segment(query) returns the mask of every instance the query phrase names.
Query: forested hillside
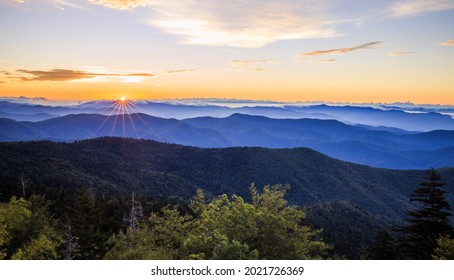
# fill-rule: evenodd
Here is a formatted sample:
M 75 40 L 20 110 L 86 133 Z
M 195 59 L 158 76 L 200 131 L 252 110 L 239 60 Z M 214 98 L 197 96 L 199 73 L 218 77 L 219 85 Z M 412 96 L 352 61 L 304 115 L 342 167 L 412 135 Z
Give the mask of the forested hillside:
M 194 196 L 197 188 L 203 189 L 209 199 L 224 194 L 230 196 L 235 194 L 250 202 L 249 188 L 253 182 L 257 186 L 281 184 L 290 186 L 286 197 L 290 205 L 304 206 L 308 214 L 308 221 L 316 228 L 323 228 L 323 237 L 334 245 L 340 255 L 357 259 L 372 240 L 375 231 L 402 219 L 405 213 L 411 206 L 409 200 L 410 195 L 424 175 L 424 171 L 404 171 L 379 169 L 338 161 L 306 148 L 288 149 L 242 148 L 206 149 L 154 142 L 155 141 L 117 138 L 99 138 L 72 143 L 36 142 L 0 143 L 0 185 L 1 201 L 6 202 L 13 196 L 28 196 L 32 194 L 44 194 L 54 203 L 52 207 L 57 213 L 68 211 L 67 206 L 74 203 L 74 197 L 81 188 L 88 188 L 102 204 L 108 204 L 103 211 L 105 215 L 110 211 L 109 221 L 111 229 L 118 230 L 121 225 L 121 217 L 127 208 L 127 202 L 134 191 L 148 211 L 156 210 L 167 203 L 180 205 L 181 209 L 185 208 L 190 198 Z M 440 172 L 448 187 L 453 185 L 454 173 L 453 169 L 445 169 Z M 453 204 L 453 195 L 451 191 L 447 196 L 449 202 Z M 348 231 L 341 230 L 343 224 Z

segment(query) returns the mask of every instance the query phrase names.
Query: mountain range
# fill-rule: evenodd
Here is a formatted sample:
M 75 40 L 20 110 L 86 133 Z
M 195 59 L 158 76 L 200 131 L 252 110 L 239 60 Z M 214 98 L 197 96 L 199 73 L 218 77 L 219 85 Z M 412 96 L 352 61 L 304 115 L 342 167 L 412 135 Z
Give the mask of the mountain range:
M 242 147 L 290 148 L 307 147 L 341 160 L 378 167 L 400 169 L 422 169 L 454 166 L 454 130 L 437 130 L 426 132 L 412 132 L 394 128 L 374 127 L 363 125 L 353 125 L 334 120 L 306 119 L 276 119 L 267 117 L 241 114 L 237 113 L 224 118 L 202 117 L 179 120 L 159 118 L 143 114 L 119 115 L 106 116 L 97 114 L 73 114 L 37 122 L 17 121 L 9 119 L 0 119 L 0 141 L 25 141 L 40 140 L 63 141 L 68 142 L 105 136 L 116 136 L 138 138 L 205 148 Z
M 396 129 L 411 131 L 424 132 L 435 130 L 454 130 L 454 108 L 450 106 L 440 106 L 432 105 L 420 106 L 405 104 L 386 105 L 370 104 L 359 105 L 355 104 L 307 104 L 248 101 L 208 100 L 196 100 L 155 101 L 139 100 L 130 103 L 136 112 L 163 118 L 183 119 L 201 117 L 211 117 L 224 118 L 236 113 L 282 119 L 300 119 L 304 118 L 337 120 L 347 124 L 370 126 L 397 131 Z M 74 104 L 64 104 L 58 103 L 58 106 L 49 102 L 40 101 L 40 104 L 34 104 L 28 101 L 0 98 L 0 117 L 12 119 L 18 121 L 37 121 L 74 114 L 101 114 L 108 115 L 114 101 L 108 100 L 81 102 Z

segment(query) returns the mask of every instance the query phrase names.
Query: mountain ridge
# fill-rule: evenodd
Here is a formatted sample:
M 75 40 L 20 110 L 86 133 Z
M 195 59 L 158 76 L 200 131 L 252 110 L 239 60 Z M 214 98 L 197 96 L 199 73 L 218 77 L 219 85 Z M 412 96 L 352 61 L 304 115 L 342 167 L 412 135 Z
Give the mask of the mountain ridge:
M 237 113 L 225 118 L 203 117 L 182 120 L 161 118 L 139 113 L 140 114 L 107 116 L 96 114 L 73 114 L 37 122 L 18 122 L 7 119 L 0 119 L 1 141 L 22 141 L 41 140 L 64 141 L 70 142 L 85 139 L 108 136 L 141 138 L 198 147 L 232 147 L 253 146 L 273 148 L 285 148 L 308 147 L 338 159 L 378 167 L 404 169 L 425 169 L 431 167 L 441 168 L 454 165 L 454 131 L 446 130 L 404 134 L 349 125 L 336 120 L 300 119 L 277 119 L 261 116 L 246 115 Z

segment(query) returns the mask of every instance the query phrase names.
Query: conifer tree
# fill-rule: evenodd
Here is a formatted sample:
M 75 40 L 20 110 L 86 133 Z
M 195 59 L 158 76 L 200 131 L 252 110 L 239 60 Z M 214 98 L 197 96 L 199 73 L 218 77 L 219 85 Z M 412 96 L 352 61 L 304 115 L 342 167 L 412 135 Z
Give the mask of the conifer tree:
M 437 244 L 437 240 L 442 236 L 449 236 L 453 234 L 453 229 L 450 223 L 449 216 L 451 216 L 451 208 L 444 196 L 446 192 L 441 188 L 445 185 L 441 180 L 441 175 L 433 168 L 426 172 L 425 181 L 420 182 L 420 187 L 415 190 L 410 200 L 416 204 L 415 210 L 409 211 L 406 225 L 398 227 L 397 231 L 401 233 L 400 246 L 404 255 L 401 257 L 411 259 L 431 259 Z
M 75 196 L 73 205 L 70 209 L 70 214 L 72 225 L 72 234 L 78 238 L 79 252 L 77 258 L 82 259 L 99 259 L 104 254 L 103 249 L 106 239 L 102 234 L 101 231 L 102 222 L 101 211 L 97 205 L 96 201 L 96 197 L 92 194 L 88 188 L 83 188 L 78 190 Z
M 395 242 L 395 239 L 387 229 L 384 229 L 379 231 L 376 235 L 373 243 L 368 249 L 366 254 L 366 258 L 370 259 L 379 260 L 392 260 L 397 259 L 397 250 Z

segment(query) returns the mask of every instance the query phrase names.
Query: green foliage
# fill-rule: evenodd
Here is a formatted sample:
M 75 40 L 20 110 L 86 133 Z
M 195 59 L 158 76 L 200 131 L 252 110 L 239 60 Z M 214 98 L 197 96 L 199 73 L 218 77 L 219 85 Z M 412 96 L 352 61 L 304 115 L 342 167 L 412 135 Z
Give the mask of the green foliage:
M 438 246 L 434 249 L 434 252 L 433 259 L 438 260 L 454 260 L 454 239 L 447 236 L 441 236 L 437 241 Z
M 109 241 L 112 247 L 103 258 L 108 259 L 179 259 L 183 257 L 181 250 L 182 244 L 192 224 L 190 216 L 181 216 L 176 207 L 167 206 L 162 209 L 162 214 L 155 213 L 151 213 L 146 223 L 142 223 L 135 229 L 131 228 L 127 228 L 126 232 L 121 232 L 117 235 L 113 235 Z
M 105 253 L 105 246 L 107 238 L 106 235 L 101 232 L 102 222 L 101 210 L 97 205 L 95 196 L 87 187 L 77 190 L 72 207 L 70 209 L 70 214 L 72 225 L 72 234 L 77 237 L 80 250 L 78 255 L 76 257 L 79 259 L 100 259 Z
M 111 248 L 104 257 L 104 259 L 115 260 L 142 260 L 165 259 L 172 259 L 172 255 L 168 252 L 164 246 L 161 247 L 155 246 L 152 239 L 148 228 L 139 228 L 135 230 L 128 228 L 125 234 L 121 230 L 118 235 L 114 235 L 109 239 L 109 243 L 112 244 Z
M 34 238 L 26 243 L 23 247 L 19 248 L 17 252 L 10 259 L 17 260 L 37 260 L 58 259 L 58 244 L 53 236 L 52 238 L 45 234 L 39 234 L 38 237 Z M 58 239 L 57 242 L 61 242 Z
M 263 193 L 259 193 L 254 186 L 251 187 L 252 203 L 246 203 L 241 197 L 233 195 L 230 199 L 226 194 L 214 199 L 209 203 L 204 203 L 205 198 L 203 193 L 199 191 L 190 206 L 195 216 L 184 215 L 175 207 L 164 207 L 160 213 L 152 213 L 149 217 L 148 222 L 143 224 L 136 230 L 128 229 L 111 238 L 112 248 L 104 257 L 108 259 L 124 258 L 129 259 L 144 258 L 173 259 L 318 259 L 326 256 L 329 246 L 319 239 L 319 231 L 314 231 L 304 224 L 305 214 L 301 209 L 289 206 L 284 198 L 287 188 L 280 185 L 271 187 L 267 186 L 263 189 Z
M 49 213 L 49 202 L 42 196 L 32 195 L 28 201 L 23 198 L 19 198 L 13 197 L 8 203 L 0 204 L 0 257 L 10 259 L 55 259 L 59 257 L 58 248 L 62 242 L 61 237 L 56 228 L 56 221 Z
M 365 256 L 366 249 L 370 247 L 374 241 L 374 235 L 383 228 L 390 227 L 395 221 L 383 216 L 373 214 L 353 204 L 346 201 L 330 201 L 305 207 L 304 208 L 308 222 L 313 228 L 323 229 L 321 235 L 324 241 L 332 245 L 336 255 L 332 258 L 362 259 L 371 257 Z
M 399 246 L 403 249 L 403 258 L 416 259 L 431 259 L 437 245 L 437 241 L 441 236 L 450 235 L 454 232 L 449 219 L 451 215 L 451 207 L 444 197 L 446 192 L 441 188 L 445 185 L 441 181 L 441 175 L 434 169 L 428 170 L 424 181 L 420 183 L 420 187 L 416 189 L 412 195 L 411 201 L 416 203 L 417 209 L 408 212 L 407 224 L 398 228 L 402 235 Z

